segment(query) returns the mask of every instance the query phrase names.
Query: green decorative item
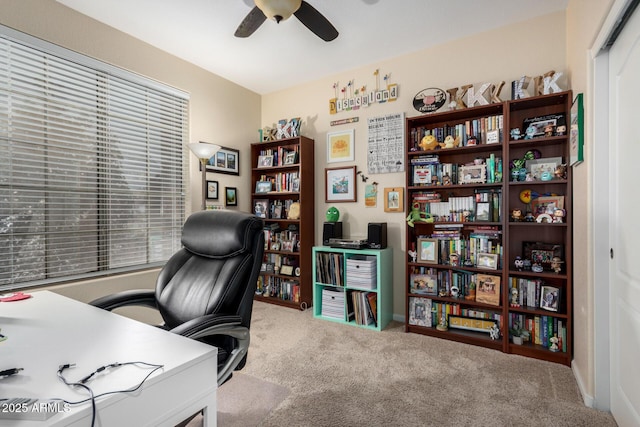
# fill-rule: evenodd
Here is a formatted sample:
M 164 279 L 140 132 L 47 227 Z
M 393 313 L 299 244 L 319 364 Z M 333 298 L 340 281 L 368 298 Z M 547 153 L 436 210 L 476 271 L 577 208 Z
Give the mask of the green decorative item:
M 335 207 L 332 206 L 327 209 L 326 214 L 326 221 L 329 222 L 337 222 L 339 218 L 340 214 L 339 210 Z
M 424 222 L 431 223 L 435 221 L 431 214 L 426 212 L 420 211 L 420 207 L 418 203 L 414 203 L 410 212 L 406 219 L 407 223 L 410 227 L 414 227 L 414 222 Z

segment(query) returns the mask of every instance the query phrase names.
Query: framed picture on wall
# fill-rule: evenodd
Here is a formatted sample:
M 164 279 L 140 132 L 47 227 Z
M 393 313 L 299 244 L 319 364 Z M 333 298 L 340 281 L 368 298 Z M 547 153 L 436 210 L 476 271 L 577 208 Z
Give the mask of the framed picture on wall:
M 325 168 L 325 202 L 355 202 L 357 198 L 356 166 L 349 166 L 351 167 L 335 168 Z
M 212 181 L 206 180 L 207 186 L 207 199 L 210 200 L 217 200 L 218 198 L 218 181 Z
M 210 158 L 206 167 L 208 172 L 216 172 L 235 175 L 239 175 L 239 150 L 223 147 Z
M 235 187 L 225 187 L 225 206 L 237 206 L 237 188 Z

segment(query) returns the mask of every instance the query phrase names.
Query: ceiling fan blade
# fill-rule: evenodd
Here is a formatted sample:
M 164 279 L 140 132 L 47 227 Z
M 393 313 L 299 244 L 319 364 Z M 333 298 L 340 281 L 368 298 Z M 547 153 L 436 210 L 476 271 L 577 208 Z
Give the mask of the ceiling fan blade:
M 240 38 L 244 38 L 248 37 L 256 31 L 262 24 L 266 19 L 266 17 L 262 11 L 256 6 L 255 6 L 247 15 L 240 24 L 237 29 L 234 35 Z
M 319 12 L 312 6 L 303 0 L 300 7 L 294 14 L 306 27 L 323 40 L 328 42 L 334 40 L 339 34 L 335 27 Z

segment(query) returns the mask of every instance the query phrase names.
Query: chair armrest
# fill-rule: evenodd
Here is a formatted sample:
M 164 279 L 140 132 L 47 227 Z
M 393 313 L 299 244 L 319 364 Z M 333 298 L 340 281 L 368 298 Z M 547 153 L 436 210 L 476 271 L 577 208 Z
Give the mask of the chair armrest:
M 142 290 L 133 290 L 125 291 L 105 296 L 92 301 L 88 304 L 110 311 L 119 307 L 130 306 L 145 306 L 154 309 L 158 309 L 154 290 L 140 289 Z

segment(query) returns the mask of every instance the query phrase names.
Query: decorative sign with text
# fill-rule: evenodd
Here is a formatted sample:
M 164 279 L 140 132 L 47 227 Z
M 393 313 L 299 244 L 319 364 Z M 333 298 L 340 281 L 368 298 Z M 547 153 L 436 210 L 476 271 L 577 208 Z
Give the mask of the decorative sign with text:
M 341 88 L 337 82 L 333 85 L 335 96 L 329 100 L 329 110 L 330 114 L 336 114 L 340 112 L 357 110 L 368 106 L 375 103 L 382 103 L 395 101 L 398 97 L 398 84 L 390 84 L 390 74 L 383 75 L 384 88 L 380 87 L 380 74 L 377 68 L 373 74 L 375 77 L 375 90 L 367 90 L 366 85 L 356 88 L 353 80 L 348 81 L 346 86 Z

